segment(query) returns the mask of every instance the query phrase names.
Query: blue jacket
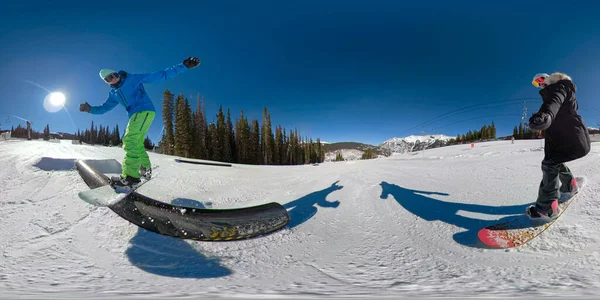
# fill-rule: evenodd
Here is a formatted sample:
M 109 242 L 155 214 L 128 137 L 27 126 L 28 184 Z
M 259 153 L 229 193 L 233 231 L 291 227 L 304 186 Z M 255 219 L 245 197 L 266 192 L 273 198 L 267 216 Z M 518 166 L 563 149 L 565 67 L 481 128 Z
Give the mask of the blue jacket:
M 122 71 L 118 72 L 121 78 L 119 82 L 115 85 L 111 85 L 111 89 L 105 102 L 99 106 L 91 106 L 90 114 L 103 114 L 113 109 L 119 103 L 127 110 L 129 119 L 135 113 L 143 111 L 155 111 L 154 105 L 144 89 L 143 83 L 149 83 L 160 82 L 174 77 L 188 70 L 183 63 L 181 63 L 164 70 L 145 74 L 132 74 Z

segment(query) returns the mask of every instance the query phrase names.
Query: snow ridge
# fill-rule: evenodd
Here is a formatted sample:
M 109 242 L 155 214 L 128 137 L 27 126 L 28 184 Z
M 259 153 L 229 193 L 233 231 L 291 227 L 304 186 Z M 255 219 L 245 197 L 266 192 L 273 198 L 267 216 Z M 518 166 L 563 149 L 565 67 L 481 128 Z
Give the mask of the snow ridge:
M 413 135 L 406 137 L 402 138 L 396 137 L 389 139 L 378 145 L 383 149 L 391 151 L 393 153 L 404 153 L 423 150 L 423 149 L 442 146 L 446 144 L 448 140 L 452 139 L 453 137 L 441 134 L 434 134 L 430 135 Z

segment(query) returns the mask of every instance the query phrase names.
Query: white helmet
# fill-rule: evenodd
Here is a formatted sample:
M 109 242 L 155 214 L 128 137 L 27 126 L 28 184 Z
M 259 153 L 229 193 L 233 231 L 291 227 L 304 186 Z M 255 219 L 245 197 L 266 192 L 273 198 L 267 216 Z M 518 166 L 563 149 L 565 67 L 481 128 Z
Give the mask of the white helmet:
M 536 87 L 540 87 L 540 83 L 545 83 L 545 79 L 549 77 L 549 75 L 545 73 L 537 73 L 533 78 L 532 84 Z

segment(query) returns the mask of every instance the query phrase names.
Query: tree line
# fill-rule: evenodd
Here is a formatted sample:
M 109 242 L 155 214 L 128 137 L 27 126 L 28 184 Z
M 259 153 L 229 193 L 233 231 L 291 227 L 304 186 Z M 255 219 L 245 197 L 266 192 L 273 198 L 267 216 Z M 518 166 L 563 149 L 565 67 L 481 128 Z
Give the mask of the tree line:
M 120 132 L 118 124 L 111 129 L 107 126 L 99 125 L 95 125 L 92 120 L 90 128 L 83 131 L 79 130 L 76 134 L 76 139 L 83 143 L 92 145 L 113 146 L 122 146 L 122 136 Z M 153 150 L 155 146 L 147 135 L 144 141 L 144 145 L 147 150 Z
M 492 120 L 491 125 L 484 124 L 479 130 L 470 130 L 464 134 L 458 134 L 456 138 L 450 139 L 447 143 L 447 145 L 459 144 L 467 142 L 471 142 L 479 140 L 492 140 L 496 139 L 496 128 L 494 123 Z
M 189 158 L 204 159 L 224 162 L 263 165 L 294 165 L 323 162 L 325 158 L 325 150 L 318 137 L 315 142 L 311 137 L 302 136 L 296 129 L 288 131 L 280 125 L 276 125 L 274 134 L 270 115 L 264 106 L 261 124 L 258 119 L 249 120 L 241 109 L 239 118 L 232 122 L 230 110 L 224 111 L 220 105 L 216 118 L 216 122 L 207 122 L 204 104 L 204 99 L 197 95 L 196 108 L 194 112 L 187 98 L 180 94 L 176 97 L 170 90 L 166 89 L 163 93 L 162 113 L 164 126 L 164 131 L 158 145 L 159 152 L 166 154 Z
M 118 124 L 111 130 L 109 126 L 97 125 L 96 126 L 92 120 L 90 128 L 89 128 L 84 131 L 78 130 L 76 134 L 76 138 L 81 142 L 92 145 L 117 146 L 121 144 L 122 142 Z
M 29 137 L 28 133 L 28 129 L 20 124 L 16 127 L 12 126 L 10 131 L 11 133 L 11 137 L 14 138 L 27 138 Z M 49 140 L 50 138 L 50 131 L 48 123 L 44 128 L 43 132 L 41 132 L 34 130 L 30 128 L 30 138 L 33 139 L 38 139 L 42 138 L 45 140 Z
M 522 123 L 518 124 L 520 125 L 514 127 L 512 137 L 514 137 L 514 139 L 535 139 L 539 138 L 543 135 L 543 131 L 537 130 L 531 130 L 528 125 L 527 127 Z

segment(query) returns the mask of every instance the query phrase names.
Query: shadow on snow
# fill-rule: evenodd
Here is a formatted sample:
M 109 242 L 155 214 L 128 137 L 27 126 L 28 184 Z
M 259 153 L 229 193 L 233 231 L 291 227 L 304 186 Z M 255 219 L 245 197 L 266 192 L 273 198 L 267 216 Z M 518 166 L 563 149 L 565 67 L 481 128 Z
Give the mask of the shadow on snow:
M 434 221 L 438 220 L 468 230 L 454 234 L 453 239 L 458 243 L 467 246 L 480 248 L 485 246 L 479 240 L 477 236 L 478 231 L 482 228 L 512 217 L 508 215 L 500 220 L 484 220 L 458 215 L 458 211 L 463 211 L 486 214 L 505 215 L 524 214 L 526 207 L 530 204 L 507 206 L 493 206 L 470 204 L 448 202 L 428 197 L 428 195 L 435 195 L 448 196 L 447 193 L 413 190 L 405 188 L 384 181 L 380 183 L 382 190 L 381 199 L 387 199 L 389 195 L 392 195 L 400 205 L 408 211 L 425 220 L 430 221 Z
M 287 209 L 290 216 L 290 221 L 288 227 L 291 229 L 305 222 L 314 216 L 318 210 L 316 205 L 328 208 L 337 208 L 341 202 L 337 201 L 332 202 L 325 199 L 332 192 L 342 189 L 344 187 L 338 185 L 339 179 L 329 187 L 319 191 L 314 192 L 283 205 Z
M 137 234 L 130 240 L 130 246 L 126 251 L 129 261 L 135 266 L 147 272 L 163 276 L 183 278 L 216 278 L 231 275 L 232 271 L 221 265 L 219 258 L 209 258 L 196 250 L 184 240 L 158 234 L 139 227 Z M 200 202 L 189 199 L 179 198 L 172 201 L 173 205 L 182 205 L 200 208 L 205 208 L 205 205 Z

